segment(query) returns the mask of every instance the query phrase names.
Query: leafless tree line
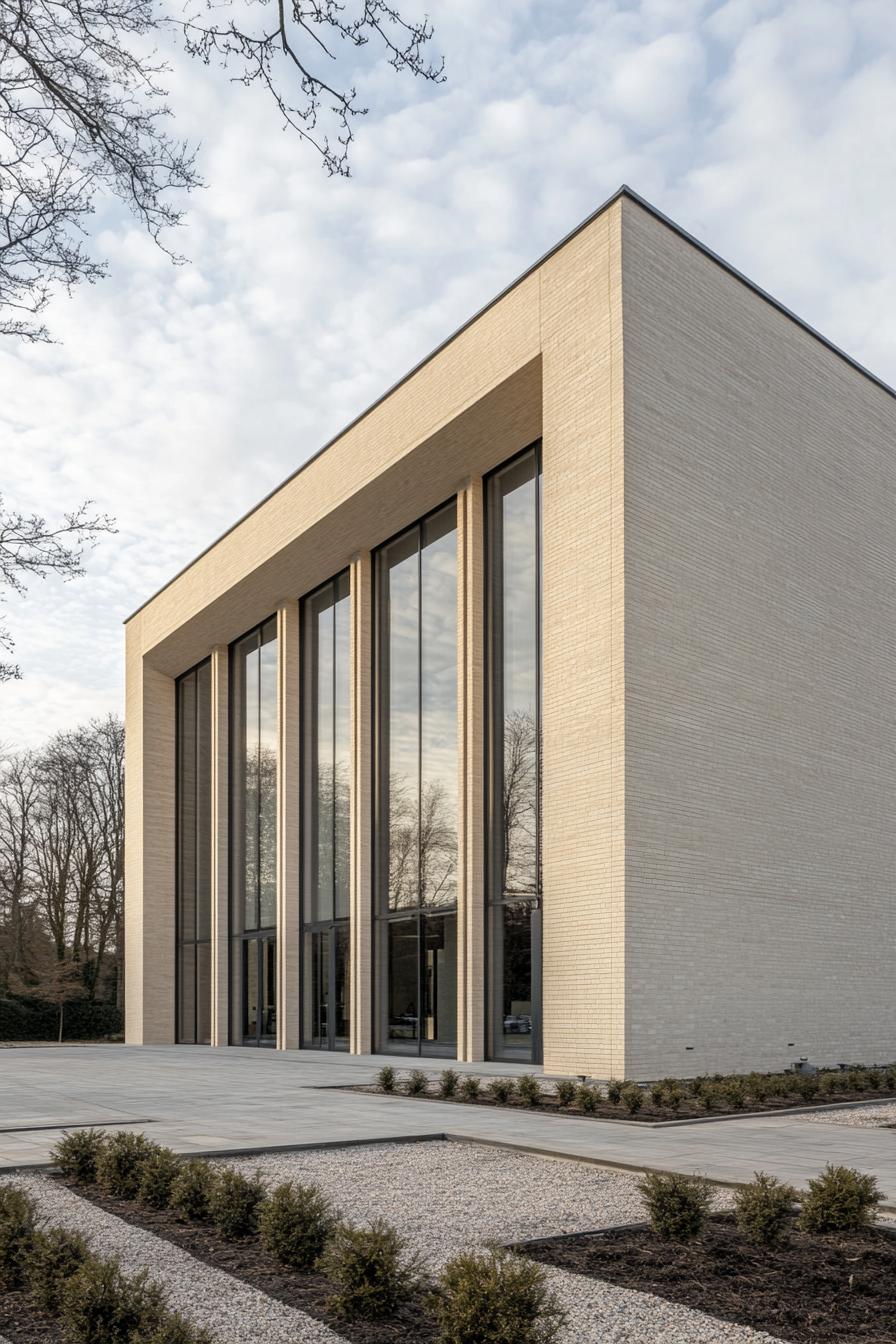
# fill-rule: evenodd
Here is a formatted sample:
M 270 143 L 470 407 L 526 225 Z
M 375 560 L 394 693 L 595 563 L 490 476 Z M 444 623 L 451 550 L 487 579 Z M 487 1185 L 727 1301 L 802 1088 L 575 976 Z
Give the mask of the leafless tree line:
M 124 762 L 124 725 L 113 715 L 57 735 L 40 749 L 8 753 L 0 761 L 0 994 L 31 994 L 60 1004 L 67 998 L 80 997 L 92 1001 L 113 995 L 120 1004 L 123 987 L 121 961 L 124 876 L 123 766 Z

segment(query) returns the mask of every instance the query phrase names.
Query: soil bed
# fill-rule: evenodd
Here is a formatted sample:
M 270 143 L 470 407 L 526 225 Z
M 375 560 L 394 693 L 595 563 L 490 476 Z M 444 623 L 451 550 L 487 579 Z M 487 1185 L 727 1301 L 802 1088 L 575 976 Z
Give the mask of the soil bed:
M 545 1094 L 537 1107 L 529 1107 L 513 1096 L 505 1103 L 499 1103 L 485 1093 L 471 1102 L 456 1096 L 446 1098 L 433 1093 L 409 1094 L 399 1087 L 393 1092 L 386 1093 L 376 1084 L 354 1084 L 332 1089 L 359 1092 L 403 1100 L 440 1102 L 461 1107 L 478 1106 L 527 1111 L 548 1115 L 579 1119 L 653 1123 L 735 1116 L 746 1117 L 756 1113 L 798 1111 L 812 1108 L 858 1102 L 868 1103 L 894 1101 L 890 1091 L 868 1093 L 842 1092 L 804 1100 L 798 1097 L 770 1097 L 760 1103 L 750 1098 L 743 1108 L 738 1109 L 718 1100 L 709 1112 L 694 1098 L 683 1098 L 677 1110 L 654 1104 L 645 1090 L 642 1110 L 630 1115 L 624 1104 L 602 1100 L 594 1112 L 586 1112 L 575 1105 L 561 1107 L 553 1096 Z
M 712 1217 L 702 1237 L 689 1243 L 665 1242 L 648 1228 L 589 1233 L 528 1246 L 521 1244 L 515 1249 L 533 1260 L 591 1278 L 653 1295 L 797 1344 L 896 1344 L 896 1238 L 872 1229 L 861 1233 L 810 1236 L 795 1230 L 787 1243 L 772 1250 L 753 1247 L 742 1238 L 732 1217 Z
M 20 1291 L 0 1292 L 0 1335 L 14 1344 L 64 1344 L 65 1338 L 60 1323 L 36 1310 L 27 1294 Z
M 263 1250 L 256 1237 L 228 1242 L 209 1224 L 180 1222 L 171 1211 L 147 1209 L 135 1202 L 109 1198 L 97 1186 L 85 1187 L 56 1177 L 59 1182 L 104 1210 L 177 1246 L 203 1262 L 322 1322 L 355 1344 L 394 1344 L 412 1339 L 427 1344 L 436 1338 L 436 1327 L 417 1302 L 409 1304 L 394 1316 L 380 1321 L 347 1321 L 336 1315 L 328 1305 L 334 1291 L 332 1283 L 318 1272 L 300 1273 L 281 1266 Z M 13 1344 L 31 1344 L 31 1339 L 13 1339 Z M 46 1336 L 48 1344 L 62 1336 Z M 43 1344 L 43 1337 L 35 1336 L 35 1344 Z

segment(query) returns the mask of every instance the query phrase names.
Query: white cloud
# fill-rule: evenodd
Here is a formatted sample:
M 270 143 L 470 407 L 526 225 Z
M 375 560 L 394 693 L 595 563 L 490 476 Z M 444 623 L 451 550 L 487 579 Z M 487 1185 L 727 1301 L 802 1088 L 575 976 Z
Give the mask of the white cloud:
M 371 114 L 358 126 L 353 181 L 330 181 L 261 97 L 178 55 L 170 82 L 180 133 L 202 141 L 201 165 L 209 187 L 195 196 L 177 245 L 192 262 L 175 269 L 111 206 L 100 211 L 97 249 L 110 260 L 110 279 L 55 303 L 49 316 L 61 347 L 0 350 L 3 489 L 20 506 L 55 513 L 89 495 L 118 517 L 120 530 L 91 556 L 89 577 L 73 585 L 37 584 L 27 602 L 8 605 L 25 680 L 0 688 L 0 740 L 25 741 L 122 703 L 122 618 L 431 348 L 625 180 L 884 377 L 896 379 L 896 284 L 889 225 L 896 205 L 896 165 L 890 143 L 896 116 L 896 6 L 885 0 L 559 0 L 556 5 L 440 0 L 429 5 L 448 60 L 448 83 L 426 88 L 366 60 L 357 77 Z

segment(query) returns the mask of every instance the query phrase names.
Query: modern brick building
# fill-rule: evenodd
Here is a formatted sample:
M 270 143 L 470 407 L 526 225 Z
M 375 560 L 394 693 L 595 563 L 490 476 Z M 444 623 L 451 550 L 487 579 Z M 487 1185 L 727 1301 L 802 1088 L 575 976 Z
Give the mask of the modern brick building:
M 127 622 L 127 1032 L 130 1042 L 202 1042 L 543 1062 L 547 1072 L 640 1077 L 892 1057 L 896 1011 L 896 403 L 893 392 L 625 188 L 142 606 Z

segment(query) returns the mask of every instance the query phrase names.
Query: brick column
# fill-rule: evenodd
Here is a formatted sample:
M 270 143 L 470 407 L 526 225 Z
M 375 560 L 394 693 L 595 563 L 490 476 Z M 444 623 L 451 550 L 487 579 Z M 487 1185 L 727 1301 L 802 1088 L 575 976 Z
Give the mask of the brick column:
M 280 603 L 277 612 L 278 665 L 277 856 L 277 1049 L 296 1049 L 299 1045 L 299 948 L 300 932 L 299 817 L 300 770 L 299 751 L 300 689 L 299 608 L 297 600 Z
M 372 560 L 369 552 L 363 552 L 352 559 L 350 571 L 351 629 L 350 646 L 351 684 L 351 741 L 352 745 L 350 819 L 351 848 L 350 859 L 350 1048 L 353 1053 L 369 1053 L 373 1044 L 372 999 L 374 940 L 372 912 L 372 822 L 371 807 L 372 729 L 371 680 L 372 639 Z
M 211 1042 L 213 1046 L 226 1046 L 229 1042 L 229 792 L 228 781 L 229 749 L 229 652 L 226 645 L 214 647 L 211 656 L 212 745 L 211 760 L 211 881 L 211 993 L 212 997 Z

